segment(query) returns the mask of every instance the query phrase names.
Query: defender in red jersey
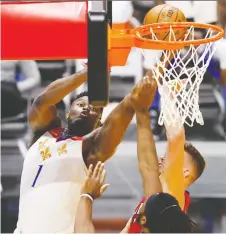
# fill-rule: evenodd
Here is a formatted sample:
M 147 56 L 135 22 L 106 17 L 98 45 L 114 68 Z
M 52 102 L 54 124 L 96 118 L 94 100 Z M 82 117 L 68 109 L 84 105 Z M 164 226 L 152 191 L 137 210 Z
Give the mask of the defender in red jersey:
M 182 210 L 186 212 L 189 206 L 190 200 L 189 194 L 185 191 L 187 187 L 191 185 L 194 181 L 200 177 L 204 170 L 205 166 L 205 161 L 201 155 L 195 147 L 189 142 L 185 141 L 185 135 L 184 128 L 182 122 L 180 118 L 180 114 L 175 109 L 174 111 L 175 115 L 174 116 L 178 123 L 177 125 L 172 126 L 167 124 L 167 121 L 163 121 L 165 126 L 168 144 L 166 153 L 164 157 L 160 157 L 159 164 L 159 176 L 163 190 L 163 192 L 170 194 L 176 198 Z M 144 197 L 141 201 L 137 207 L 131 221 L 129 232 L 134 233 L 141 232 L 142 226 L 140 222 L 140 211 L 142 207 L 145 203 L 148 197 Z M 143 155 L 147 154 L 148 147 L 142 149 L 143 150 L 138 157 L 140 172 L 145 171 L 152 166 L 148 160 Z M 173 101 L 169 99 L 164 101 L 166 106 L 170 107 L 170 109 L 175 108 Z M 168 119 L 168 110 L 164 110 L 164 106 L 162 107 L 164 114 L 164 120 Z M 146 144 L 152 144 L 149 146 L 150 150 L 155 146 L 154 140 Z M 143 143 L 144 139 L 142 137 L 138 138 L 138 146 Z M 150 182 L 148 186 L 153 186 Z M 168 90 L 164 90 L 165 93 Z M 142 179 L 148 179 L 148 177 Z M 148 184 L 147 180 L 146 183 Z
M 178 120 L 178 126 L 169 126 L 165 123 L 168 141 L 168 147 L 165 159 L 161 158 L 158 164 L 156 149 L 149 122 L 147 107 L 144 103 L 140 103 L 138 98 L 139 96 L 135 89 L 131 101 L 136 113 L 137 125 L 137 140 L 138 150 L 137 148 L 139 170 L 142 177 L 144 193 L 144 197 L 137 207 L 134 215 L 131 220 L 131 225 L 129 231 L 134 233 L 139 232 L 167 232 L 190 232 L 192 227 L 188 218 L 183 210 L 188 207 L 189 200 L 189 196 L 184 193 L 186 186 L 186 178 L 184 171 L 189 175 L 188 169 L 184 170 L 184 166 L 189 167 L 190 171 L 194 172 L 194 165 L 191 165 L 190 161 L 185 160 L 184 142 L 185 136 L 183 126 L 180 120 L 180 116 L 175 116 Z M 192 179 L 194 179 L 195 173 L 191 173 Z M 147 89 L 147 100 L 150 98 Z
M 133 215 L 130 221 L 130 225 L 128 233 L 140 233 L 141 231 L 141 227 L 139 223 L 138 224 L 137 220 L 139 213 L 139 211 L 141 207 L 145 202 L 145 197 L 144 197 L 137 206 Z M 184 195 L 185 199 L 185 203 L 184 207 L 183 212 L 186 213 L 190 204 L 190 193 L 187 191 L 185 191 Z

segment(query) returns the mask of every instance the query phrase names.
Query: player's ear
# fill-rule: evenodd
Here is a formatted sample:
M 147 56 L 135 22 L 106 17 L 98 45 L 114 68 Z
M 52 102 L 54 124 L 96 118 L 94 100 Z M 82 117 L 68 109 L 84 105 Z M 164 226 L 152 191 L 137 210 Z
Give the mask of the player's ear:
M 189 177 L 190 173 L 188 169 L 186 168 L 184 168 L 184 176 L 185 178 Z

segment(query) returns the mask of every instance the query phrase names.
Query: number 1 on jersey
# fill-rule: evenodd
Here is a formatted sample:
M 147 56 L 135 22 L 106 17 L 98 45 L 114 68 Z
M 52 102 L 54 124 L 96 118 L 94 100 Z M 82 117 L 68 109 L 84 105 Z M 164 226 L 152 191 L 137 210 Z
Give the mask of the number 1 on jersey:
M 34 187 L 39 176 L 43 167 L 43 165 L 39 165 L 39 168 L 35 178 L 33 182 L 32 187 Z

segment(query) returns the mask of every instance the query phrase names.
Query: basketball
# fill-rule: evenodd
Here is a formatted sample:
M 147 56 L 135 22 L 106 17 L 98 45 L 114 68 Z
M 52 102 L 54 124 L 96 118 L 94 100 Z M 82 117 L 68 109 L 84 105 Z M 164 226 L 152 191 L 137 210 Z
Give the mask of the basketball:
M 186 18 L 182 11 L 179 10 L 179 9 L 168 4 L 161 4 L 163 5 L 159 5 L 151 9 L 146 15 L 143 22 L 144 25 L 156 23 L 167 22 L 186 22 Z M 155 34 L 158 39 L 161 40 L 169 41 L 170 39 L 169 35 L 170 35 L 168 28 L 167 30 L 159 32 L 156 32 Z M 174 33 L 177 41 L 178 40 L 180 40 L 185 35 L 186 31 L 186 29 L 184 29 L 176 30 L 175 28 Z M 171 39 L 171 40 L 175 40 L 175 39 Z

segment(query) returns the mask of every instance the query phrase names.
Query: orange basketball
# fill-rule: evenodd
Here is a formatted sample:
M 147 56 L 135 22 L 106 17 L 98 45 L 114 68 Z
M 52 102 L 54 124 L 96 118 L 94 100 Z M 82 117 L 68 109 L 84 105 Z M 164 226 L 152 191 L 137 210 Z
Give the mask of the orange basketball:
M 144 25 L 155 23 L 166 22 L 186 22 L 186 19 L 182 11 L 179 10 L 179 9 L 168 4 L 161 4 L 163 5 L 159 5 L 151 9 L 146 15 L 143 22 Z M 161 40 L 169 41 L 169 30 L 164 30 L 166 31 L 156 32 L 155 34 L 158 39 Z M 176 39 L 176 40 L 180 40 L 185 35 L 186 31 L 186 29 L 181 29 L 179 30 L 175 29 L 174 32 Z

